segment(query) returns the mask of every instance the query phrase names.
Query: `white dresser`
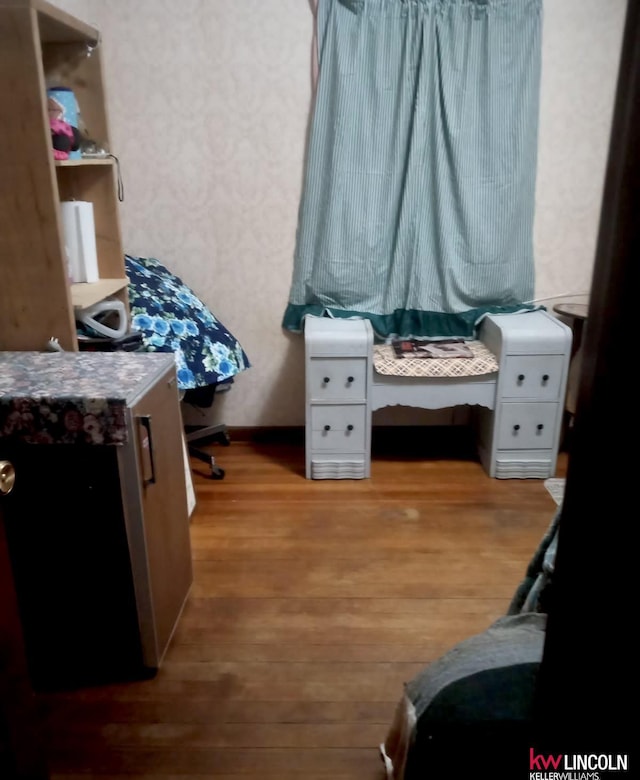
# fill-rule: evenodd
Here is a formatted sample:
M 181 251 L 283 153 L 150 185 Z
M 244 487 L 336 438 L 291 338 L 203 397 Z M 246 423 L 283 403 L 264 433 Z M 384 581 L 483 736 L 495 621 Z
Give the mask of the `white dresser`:
M 488 315 L 479 328 L 479 338 L 497 358 L 500 369 L 494 374 L 452 380 L 377 376 L 373 366 L 373 332 L 369 321 L 311 317 L 305 318 L 306 432 L 306 476 L 310 479 L 359 479 L 370 477 L 372 410 L 391 405 L 402 405 L 433 409 L 462 404 L 473 406 L 479 458 L 489 476 L 499 478 L 547 478 L 555 475 L 571 346 L 571 329 L 544 310 L 520 314 Z

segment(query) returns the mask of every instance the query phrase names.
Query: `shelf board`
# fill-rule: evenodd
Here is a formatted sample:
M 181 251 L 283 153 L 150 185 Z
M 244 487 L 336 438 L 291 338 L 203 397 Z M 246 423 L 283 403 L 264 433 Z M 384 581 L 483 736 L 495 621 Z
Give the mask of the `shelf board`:
M 93 283 L 79 283 L 71 285 L 71 296 L 74 309 L 83 309 L 93 305 L 128 286 L 130 280 L 126 277 L 114 279 L 101 279 L 97 282 Z
M 76 159 L 58 160 L 54 161 L 56 167 L 73 167 L 96 166 L 111 166 L 114 162 L 113 158 L 80 158 Z
M 26 0 L 37 13 L 42 43 L 85 43 L 96 45 L 100 39 L 99 32 L 93 27 L 74 17 L 46 0 Z

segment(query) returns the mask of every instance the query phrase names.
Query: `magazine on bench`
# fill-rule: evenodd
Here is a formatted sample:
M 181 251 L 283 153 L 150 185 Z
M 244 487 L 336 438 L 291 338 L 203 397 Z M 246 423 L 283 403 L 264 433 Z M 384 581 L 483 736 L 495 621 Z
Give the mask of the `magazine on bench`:
M 439 359 L 458 358 L 473 358 L 474 354 L 468 345 L 461 339 L 453 339 L 438 341 L 427 341 L 416 339 L 396 339 L 391 342 L 396 358 L 435 358 Z

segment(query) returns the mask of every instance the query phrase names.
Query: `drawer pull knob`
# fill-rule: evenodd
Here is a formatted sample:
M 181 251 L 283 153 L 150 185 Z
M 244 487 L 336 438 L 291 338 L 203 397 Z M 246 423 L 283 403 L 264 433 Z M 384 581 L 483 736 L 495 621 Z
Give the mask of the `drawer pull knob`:
M 354 381 L 354 377 L 352 376 L 347 377 L 347 383 L 353 383 Z
M 347 425 L 347 431 L 352 431 L 354 428 L 355 427 L 351 424 Z
M 324 377 L 323 379 L 323 383 L 328 384 L 330 381 L 330 377 Z
M 515 424 L 513 427 L 514 431 L 516 431 L 520 430 L 520 426 L 519 424 Z
M 328 424 L 327 423 L 324 427 L 325 432 L 326 431 L 329 431 L 331 428 L 332 427 Z
M 551 377 L 547 374 L 544 374 L 542 377 L 543 382 L 547 382 L 550 378 Z
M 538 431 L 539 431 L 543 430 L 544 426 L 543 424 L 539 424 L 536 426 Z
M 519 374 L 517 378 L 519 382 L 520 382 L 524 381 L 525 377 L 525 375 L 523 374 Z

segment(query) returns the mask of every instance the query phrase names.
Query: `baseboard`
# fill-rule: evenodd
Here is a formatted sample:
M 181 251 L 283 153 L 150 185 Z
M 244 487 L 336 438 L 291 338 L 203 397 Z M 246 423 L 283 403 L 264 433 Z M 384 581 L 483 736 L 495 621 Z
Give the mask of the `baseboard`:
M 432 450 L 442 455 L 447 453 L 458 454 L 463 450 L 467 455 L 475 457 L 475 439 L 470 426 L 460 425 L 374 425 L 372 429 L 372 451 L 383 451 L 388 449 L 398 452 L 418 451 L 422 453 Z M 230 441 L 240 441 L 264 444 L 286 444 L 304 446 L 305 440 L 305 426 L 270 426 L 256 427 L 228 426 Z
M 268 444 L 299 444 L 303 446 L 305 439 L 305 430 L 304 426 L 257 426 L 253 427 L 229 426 L 227 428 L 231 441 L 241 441 Z

